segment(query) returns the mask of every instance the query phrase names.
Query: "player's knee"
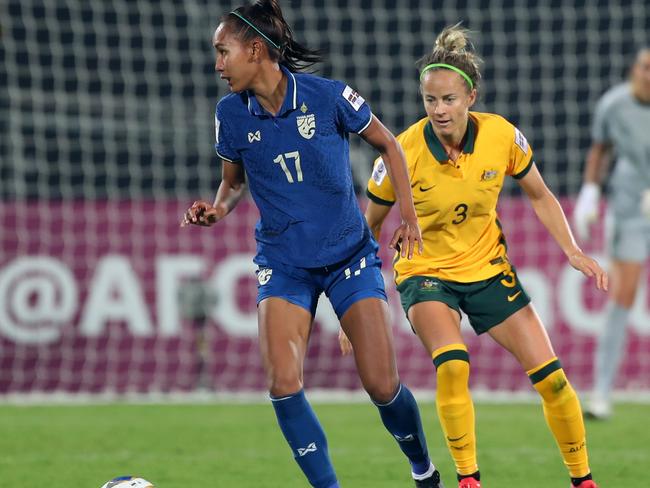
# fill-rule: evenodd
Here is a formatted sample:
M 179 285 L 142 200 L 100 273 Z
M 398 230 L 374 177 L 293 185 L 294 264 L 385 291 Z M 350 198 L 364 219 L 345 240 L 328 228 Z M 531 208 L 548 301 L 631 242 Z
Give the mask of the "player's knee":
M 291 395 L 297 392 L 303 388 L 303 383 L 300 377 L 294 373 L 286 372 L 274 373 L 270 374 L 268 380 L 268 388 L 272 397 L 279 397 Z
M 618 290 L 613 293 L 612 300 L 618 307 L 629 310 L 633 306 L 635 299 L 635 292 L 629 292 L 626 290 Z
M 456 397 L 464 397 L 468 391 L 468 387 L 470 371 L 469 355 L 464 345 L 459 344 L 448 347 L 442 348 L 434 352 L 433 357 L 433 362 L 436 369 L 436 375 L 438 387 L 438 397 L 444 397 L 451 402 Z
M 437 390 L 437 399 L 438 403 L 461 403 L 466 401 L 466 397 L 469 393 L 469 379 L 470 367 L 468 361 L 457 359 L 446 361 L 438 366 L 436 375 L 438 387 Z
M 436 375 L 439 380 L 446 381 L 453 383 L 463 382 L 468 383 L 470 367 L 468 362 L 464 360 L 457 360 L 450 360 L 440 364 L 436 371 Z
M 638 286 L 638 281 L 634 280 L 625 280 L 620 278 L 614 280 L 610 289 L 610 298 L 616 305 L 622 308 L 629 309 L 633 306 L 636 297 Z
M 391 402 L 394 398 L 398 390 L 399 384 L 397 378 L 379 378 L 372 381 L 368 381 L 364 383 L 364 388 L 372 400 L 374 402 L 378 404 L 385 404 Z
M 528 372 L 529 377 L 534 387 L 540 395 L 545 403 L 562 403 L 573 399 L 576 395 L 558 359 L 554 359 L 541 365 L 533 370 Z

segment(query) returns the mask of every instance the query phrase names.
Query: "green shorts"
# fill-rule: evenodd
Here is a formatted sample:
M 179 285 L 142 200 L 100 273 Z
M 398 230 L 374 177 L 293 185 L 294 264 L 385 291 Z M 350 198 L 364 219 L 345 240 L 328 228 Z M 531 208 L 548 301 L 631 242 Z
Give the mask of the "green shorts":
M 408 278 L 397 287 L 400 294 L 402 306 L 408 318 L 408 311 L 410 307 L 420 302 L 435 301 L 443 302 L 460 314 L 461 310 L 467 314 L 472 327 L 477 334 L 482 334 L 494 326 L 499 324 L 520 309 L 530 303 L 530 298 L 519 281 L 515 269 L 513 268 L 491 278 L 477 282 L 463 283 L 443 280 L 435 277 L 419 276 Z

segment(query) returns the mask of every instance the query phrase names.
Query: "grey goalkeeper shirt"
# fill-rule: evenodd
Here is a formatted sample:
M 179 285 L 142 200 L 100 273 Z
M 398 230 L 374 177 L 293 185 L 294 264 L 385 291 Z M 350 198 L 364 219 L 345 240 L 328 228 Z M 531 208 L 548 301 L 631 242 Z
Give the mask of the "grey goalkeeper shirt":
M 612 145 L 616 159 L 610 182 L 612 193 L 610 199 L 616 213 L 627 216 L 637 216 L 640 211 L 639 205 L 641 192 L 650 188 L 650 104 L 644 104 L 634 97 L 629 83 L 622 83 L 611 88 L 599 99 L 595 111 L 592 129 L 592 141 Z

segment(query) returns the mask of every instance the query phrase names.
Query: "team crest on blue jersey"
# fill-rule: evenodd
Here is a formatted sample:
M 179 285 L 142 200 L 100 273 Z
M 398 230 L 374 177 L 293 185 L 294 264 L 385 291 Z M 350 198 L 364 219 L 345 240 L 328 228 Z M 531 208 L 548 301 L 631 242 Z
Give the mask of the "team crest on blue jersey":
M 307 115 L 298 116 L 296 119 L 298 130 L 301 136 L 306 139 L 311 139 L 314 135 L 316 130 L 315 115 L 313 114 L 305 114 Z
M 270 268 L 263 268 L 258 271 L 257 274 L 258 283 L 262 286 L 266 284 L 270 281 L 272 274 L 272 269 Z

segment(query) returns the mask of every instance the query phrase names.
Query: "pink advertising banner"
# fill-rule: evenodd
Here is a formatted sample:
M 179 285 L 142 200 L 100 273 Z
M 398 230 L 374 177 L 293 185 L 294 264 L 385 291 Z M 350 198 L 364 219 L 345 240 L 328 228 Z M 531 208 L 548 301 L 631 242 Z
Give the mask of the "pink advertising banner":
M 77 201 L 69 202 L 3 202 L 0 207 L 0 394 L 31 392 L 159 392 L 192 391 L 198 388 L 219 392 L 265 390 L 265 377 L 258 354 L 255 298 L 256 292 L 253 227 L 258 215 L 253 203 L 245 201 L 220 224 L 210 228 L 179 228 L 179 220 L 188 202 L 182 201 Z M 509 247 L 509 253 L 549 333 L 557 353 L 576 388 L 589 389 L 595 339 L 604 318 L 605 296 L 568 264 L 525 200 L 511 198 L 502 200 L 499 212 Z M 352 358 L 340 356 L 337 340 L 338 323 L 327 301 L 321 300 L 304 370 L 307 388 L 360 389 Z M 478 389 L 517 391 L 531 388 L 518 363 L 485 335 L 477 338 L 465 322 L 462 327 L 470 350 L 473 386 Z M 382 239 L 382 252 L 400 374 L 404 381 L 414 388 L 433 388 L 435 384 L 432 362 L 405 321 L 391 278 L 391 256 Z M 617 388 L 636 391 L 650 389 L 650 316 L 648 308 L 646 277 L 632 315 L 627 352 Z M 585 248 L 605 261 L 601 226 L 596 227 L 597 238 Z M 385 227 L 384 238 L 388 238 L 397 219 L 393 212 Z M 572 201 L 562 202 L 569 211 Z

